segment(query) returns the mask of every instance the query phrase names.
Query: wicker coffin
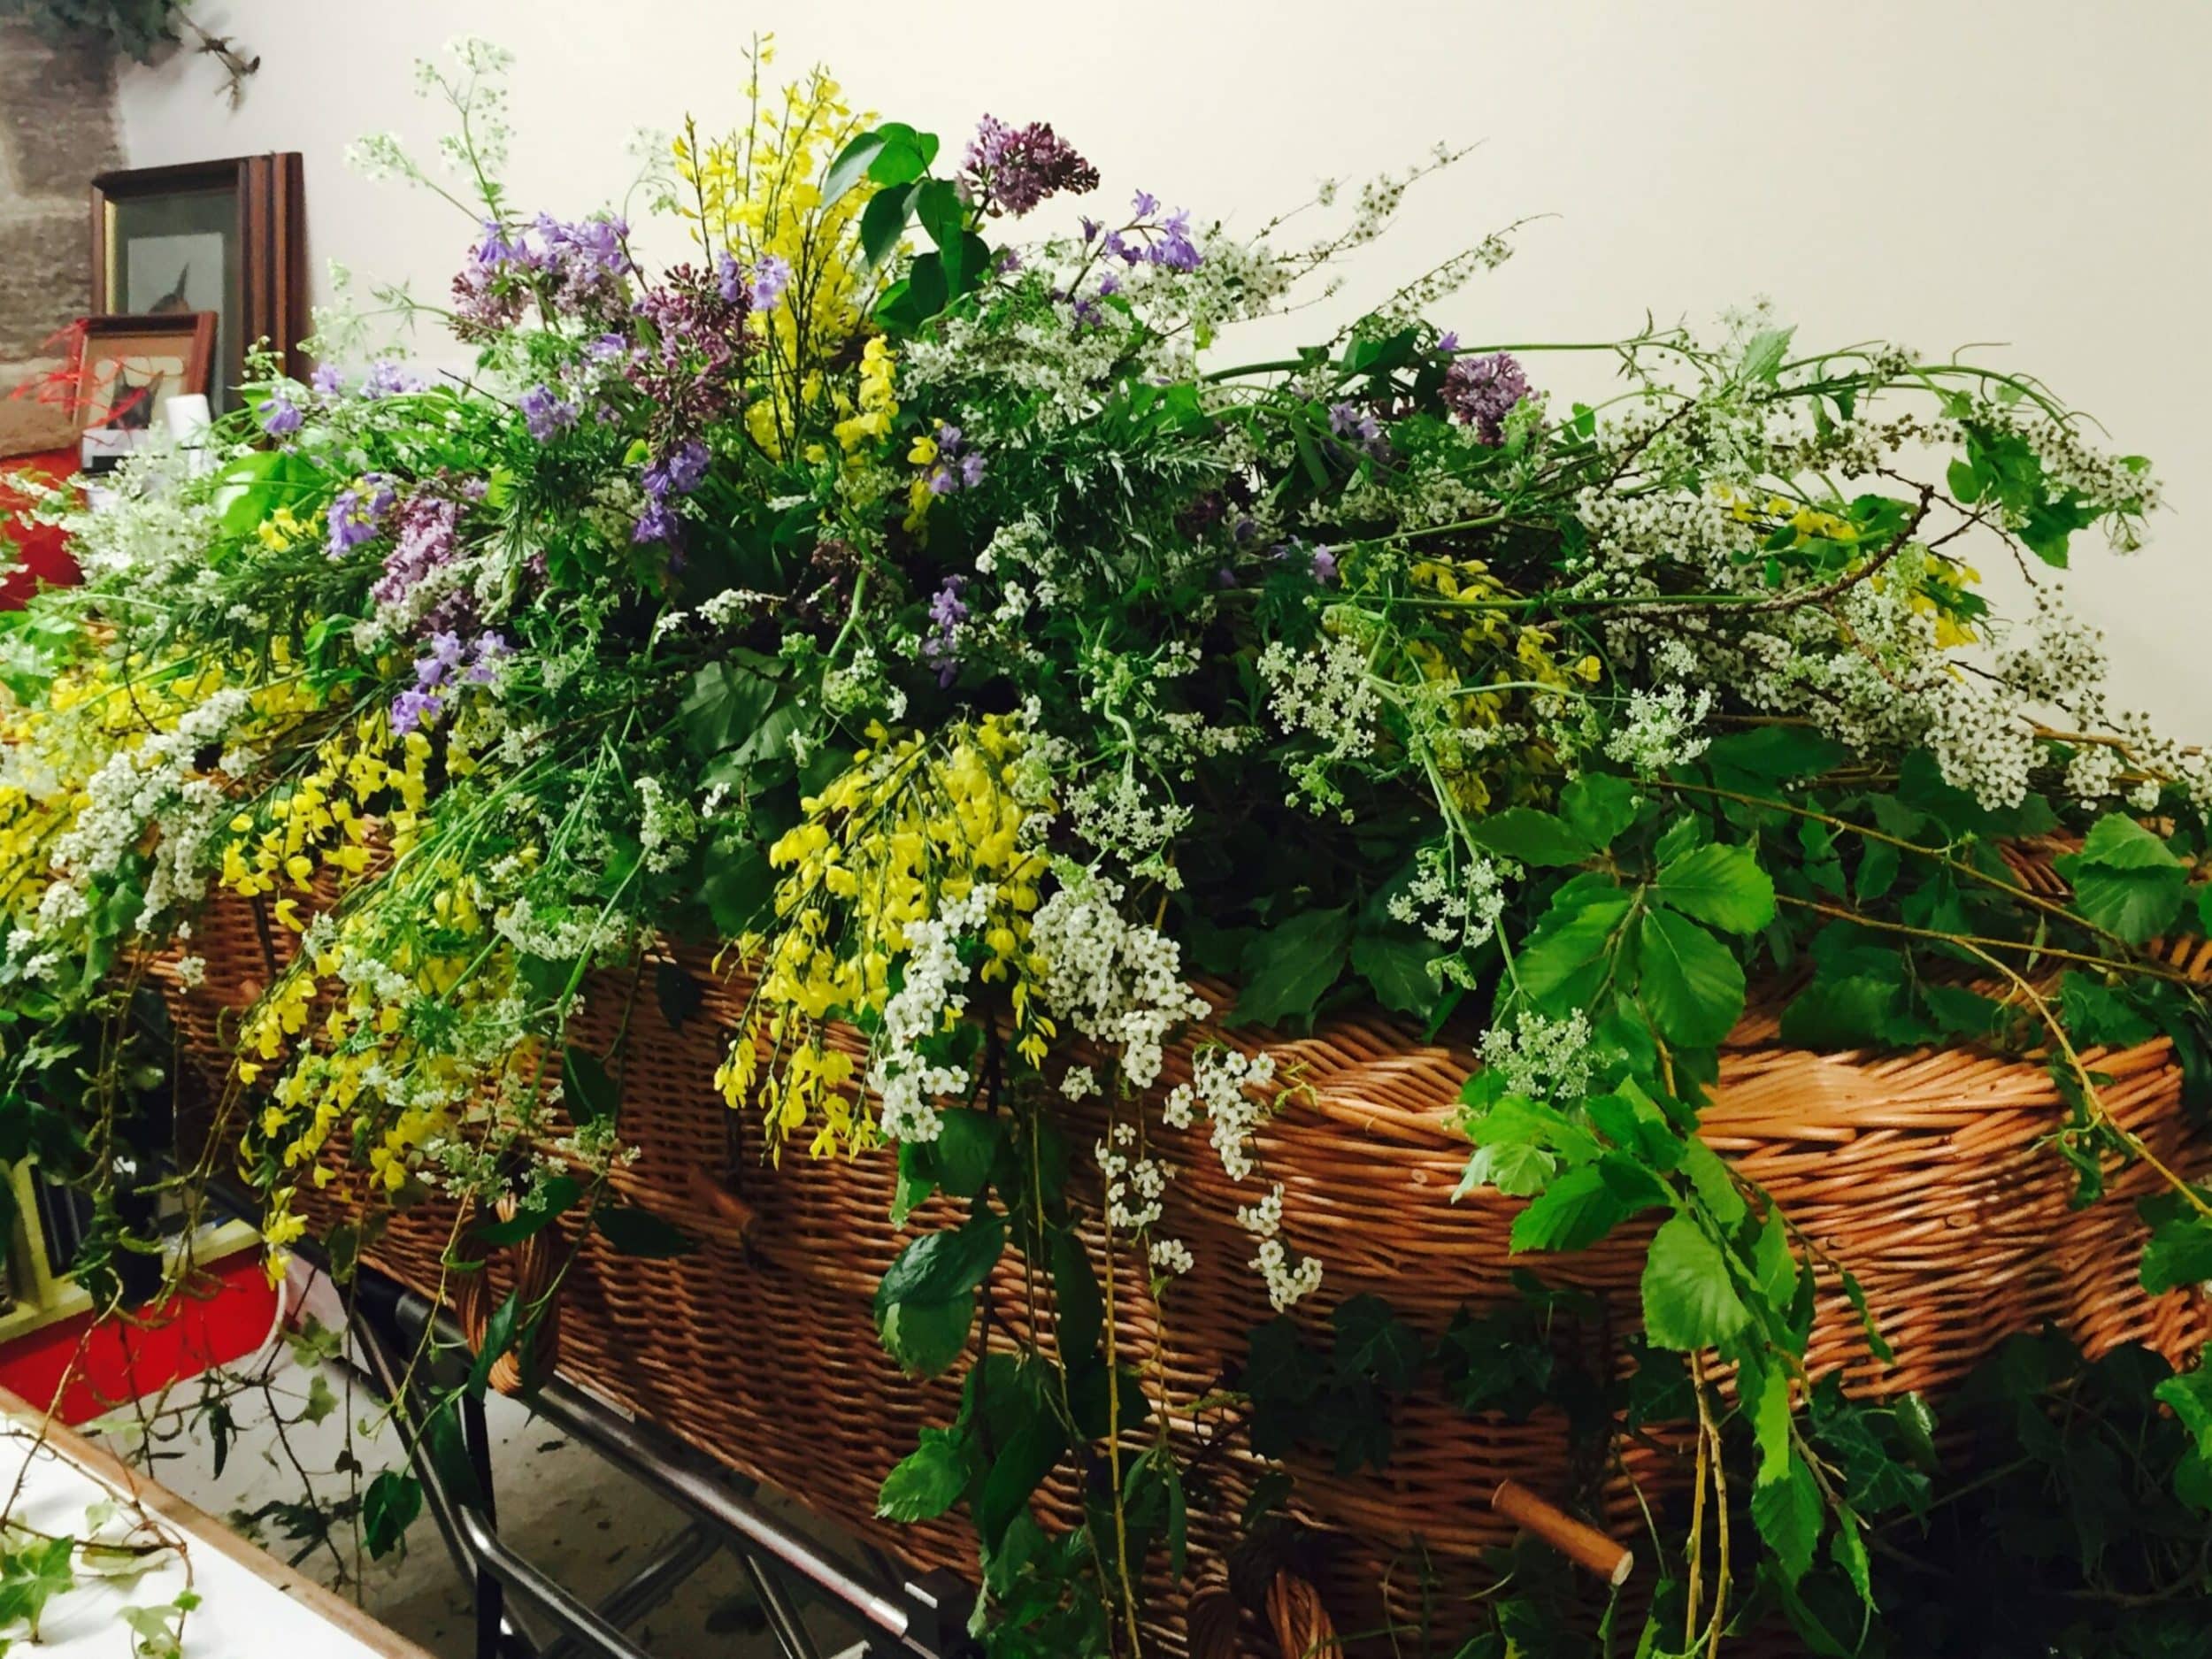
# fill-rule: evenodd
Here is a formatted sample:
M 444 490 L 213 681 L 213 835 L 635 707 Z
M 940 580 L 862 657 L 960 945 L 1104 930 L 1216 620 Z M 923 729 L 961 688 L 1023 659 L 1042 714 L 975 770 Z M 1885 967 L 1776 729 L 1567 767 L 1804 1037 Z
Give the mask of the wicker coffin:
M 672 1033 L 651 1010 L 632 1015 L 621 1126 L 641 1154 L 613 1178 L 624 1194 L 702 1240 L 695 1255 L 659 1261 L 616 1255 L 588 1240 L 560 1293 L 558 1365 L 563 1373 L 699 1445 L 743 1473 L 792 1492 L 915 1565 L 973 1570 L 966 1518 L 903 1527 L 872 1520 L 881 1476 L 956 1406 L 957 1381 L 913 1382 L 883 1353 L 869 1312 L 876 1280 L 904 1241 L 887 1222 L 895 1171 L 889 1156 L 764 1166 L 758 1123 L 723 1107 L 710 1082 L 749 985 L 683 956 L 709 995 L 700 1013 Z M 1704 1132 L 1859 1280 L 1900 1361 L 1883 1369 L 1829 1296 L 1808 1360 L 1815 1373 L 1841 1366 L 1856 1390 L 1942 1392 L 2005 1337 L 2053 1321 L 2093 1354 L 2134 1340 L 2178 1360 L 2212 1335 L 2201 1297 L 2145 1295 L 2136 1279 L 2142 1233 L 2132 1203 L 2157 1181 L 2140 1165 L 2118 1173 L 2104 1202 L 2075 1211 L 2068 1170 L 2040 1141 L 2064 1113 L 2041 1070 L 1967 1051 L 1820 1055 L 1781 1045 L 1771 1014 L 1752 1013 L 1731 1037 Z M 1285 1235 L 1326 1264 L 1324 1289 L 1299 1311 L 1319 1323 L 1338 1300 L 1371 1290 L 1433 1336 L 1460 1306 L 1509 1295 L 1509 1227 L 1519 1202 L 1484 1194 L 1452 1202 L 1467 1148 L 1444 1125 L 1473 1057 L 1374 1018 L 1269 1044 L 1303 1083 L 1259 1138 L 1264 1169 L 1286 1186 Z M 1505 1477 L 1566 1502 L 1570 1455 L 1563 1421 L 1506 1422 L 1415 1399 L 1398 1415 L 1388 1470 L 1340 1478 L 1325 1461 L 1294 1462 L 1295 1515 L 1333 1541 L 1309 1570 L 1340 1632 L 1398 1632 L 1376 1648 L 1418 1654 L 1426 1630 L 1450 1653 L 1451 1601 L 1489 1579 L 1476 1558 L 1512 1534 L 1483 1500 Z M 1268 1313 L 1233 1212 L 1252 1194 L 1230 1184 L 1198 1133 L 1154 1141 L 1179 1167 L 1162 1226 L 1188 1242 L 1199 1263 L 1158 1308 L 1126 1252 L 1115 1275 L 1119 1352 L 1189 1400 L 1216 1383 Z M 1277 1636 L 1248 1614 L 1240 1627 L 1224 1588 L 1231 1528 L 1193 1513 L 1190 1586 L 1160 1590 L 1145 1615 L 1164 1652 L 1298 1651 L 1326 1624 L 1276 1592 Z M 199 989 L 169 988 L 189 1050 L 215 1073 L 227 1068 L 227 1032 L 272 975 L 272 936 L 241 903 L 206 918 L 195 943 L 209 966 Z M 2199 1171 L 2212 1161 L 2179 1109 L 2179 1079 L 2163 1041 L 2093 1057 L 2111 1114 L 2172 1166 Z M 431 1204 L 403 1216 L 375 1250 L 379 1264 L 427 1293 L 450 1287 L 440 1263 L 457 1226 L 451 1208 Z M 1578 1256 L 1541 1258 L 1544 1277 L 1597 1292 L 1625 1319 L 1637 1309 L 1643 1235 L 1630 1233 Z M 571 1039 L 602 1051 L 612 1041 L 632 986 L 626 975 L 595 986 Z M 1642 1525 L 1631 1482 L 1617 1474 L 1582 1506 L 1624 1540 Z M 1662 1451 L 1631 1446 L 1626 1466 L 1648 1497 L 1687 1484 Z M 1238 1451 L 1215 1460 L 1230 1516 L 1261 1468 Z M 1018 1270 L 1010 1255 L 992 1288 L 1003 1325 L 1020 1326 Z M 1189 1043 L 1213 1038 L 1253 1045 L 1253 1033 L 1200 1029 L 1170 1061 L 1168 1082 L 1187 1076 Z M 513 1264 L 494 1261 L 489 1280 L 503 1286 Z

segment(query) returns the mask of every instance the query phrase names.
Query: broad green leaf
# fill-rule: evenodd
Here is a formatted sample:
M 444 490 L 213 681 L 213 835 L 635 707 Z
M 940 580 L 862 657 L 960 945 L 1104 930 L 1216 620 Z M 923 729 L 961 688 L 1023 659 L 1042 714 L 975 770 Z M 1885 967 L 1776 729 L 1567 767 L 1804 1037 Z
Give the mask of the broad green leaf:
M 1365 979 L 1386 1008 L 1425 1019 L 1439 1000 L 1440 987 L 1428 972 L 1428 964 L 1437 954 L 1437 948 L 1418 934 L 1399 935 L 1362 932 L 1352 941 L 1350 960 L 1353 970 Z
M 1277 1024 L 1310 1018 L 1320 998 L 1341 974 L 1347 961 L 1352 926 L 1350 909 L 1308 910 L 1254 939 L 1244 951 L 1243 964 L 1247 978 L 1231 1024 Z
M 499 1247 L 518 1243 L 537 1233 L 572 1206 L 584 1190 L 575 1179 L 563 1172 L 546 1177 L 511 1218 L 486 1223 L 475 1228 L 477 1237 L 485 1244 Z
M 1578 1006 L 1594 988 L 1602 964 L 1613 948 L 1614 937 L 1633 902 L 1628 895 L 1613 889 L 1563 911 L 1555 903 L 1514 962 L 1514 978 L 1519 987 L 1540 1004 L 1571 1003 Z
M 1776 910 L 1772 882 L 1747 849 L 1715 843 L 1700 847 L 1673 860 L 1661 870 L 1652 889 L 1654 898 L 1695 919 L 1738 934 L 1754 933 L 1771 923 Z
M 592 1224 L 618 1254 L 645 1258 L 672 1258 L 694 1254 L 698 1248 L 695 1241 L 680 1229 L 647 1210 L 603 1202 L 593 1211 Z
M 423 1508 L 420 1485 L 412 1476 L 393 1470 L 380 1471 L 364 1493 L 361 1512 L 364 1525 L 364 1540 L 373 1558 L 381 1558 L 398 1547 L 405 1532 Z
M 1682 1165 L 1700 1199 L 1724 1228 L 1732 1230 L 1747 1214 L 1747 1204 L 1733 1181 L 1728 1164 L 1701 1139 L 1692 1135 L 1684 1152 Z
M 657 964 L 655 977 L 656 998 L 663 1018 L 672 1030 L 679 1030 L 703 1004 L 704 992 L 698 981 L 677 962 L 664 959 Z
M 1598 849 L 1608 846 L 1633 823 L 1640 802 L 1632 780 L 1609 773 L 1584 773 L 1572 780 L 1560 792 L 1560 815 L 1574 833 Z
M 466 1385 L 466 1392 L 473 1398 L 480 1398 L 488 1384 L 489 1374 L 494 1365 L 512 1347 L 521 1310 L 520 1291 L 511 1289 L 487 1322 L 484 1335 L 478 1345 Z M 327 1393 L 327 1386 L 319 1371 L 313 1380 Z
M 2112 869 L 2181 869 L 2185 866 L 2160 839 L 2137 821 L 2124 814 L 2114 813 L 2102 817 L 2090 831 L 2075 857 L 2078 864 Z
M 1723 1041 L 1742 1013 L 1747 986 L 1742 970 L 1731 952 L 1710 932 L 1683 917 L 1659 909 L 1646 911 L 1640 926 L 1638 997 L 1657 1029 L 1670 1041 L 1687 1047 L 1709 1048 Z
M 1751 1413 L 1755 1444 L 1758 1455 L 1757 1484 L 1765 1486 L 1789 1476 L 1791 1407 L 1789 1373 L 1780 1363 L 1773 1363 L 1762 1367 Z
M 885 1273 L 876 1291 L 875 1306 L 879 1314 L 902 1302 L 941 1302 L 980 1286 L 1000 1257 L 1004 1248 L 1004 1225 L 999 1215 L 985 1209 L 961 1227 L 933 1233 L 910 1241 Z
M 1338 1376 L 1348 1379 L 1370 1378 L 1386 1390 L 1401 1394 L 1412 1387 L 1424 1363 L 1424 1348 L 1419 1334 L 1378 1296 L 1363 1293 L 1340 1304 L 1331 1317 L 1336 1341 L 1331 1359 Z
M 1054 1335 L 1056 1352 L 1063 1366 L 1072 1368 L 1081 1363 L 1096 1350 L 1102 1330 L 1102 1302 L 1096 1271 L 1080 1237 L 1071 1230 L 1057 1229 L 1053 1235 L 1050 1254 L 1050 1268 L 1056 1302 Z
M 1802 727 L 1769 726 L 1715 739 L 1701 756 L 1704 764 L 1720 770 L 1743 773 L 1758 780 L 1777 780 L 1816 777 L 1849 761 L 1852 752 L 1842 744 Z
M 1512 1251 L 1577 1251 L 1596 1242 L 1628 1215 L 1627 1209 L 1614 1194 L 1596 1164 L 1568 1170 L 1513 1219 L 1509 1244 Z
M 580 1125 L 612 1123 L 618 1110 L 618 1090 L 599 1057 L 572 1043 L 565 1049 L 563 1070 L 563 1102 L 572 1119 Z
M 872 130 L 855 135 L 840 151 L 825 175 L 821 188 L 820 210 L 826 211 L 833 205 L 866 174 L 867 170 L 884 148 L 884 140 L 878 132 Z
M 1600 846 L 1554 814 L 1529 807 L 1514 807 L 1485 816 L 1469 827 L 1469 838 L 1482 848 L 1535 868 L 1580 864 L 1594 856 Z
M 1038 1411 L 1004 1440 L 984 1479 L 972 1508 L 977 1532 L 986 1549 L 995 1548 L 1016 1516 L 1025 1511 L 1031 1495 L 1066 1451 L 1066 1433 L 1059 1420 L 1047 1413 Z
M 1713 1346 L 1741 1331 L 1751 1317 L 1734 1285 L 1720 1249 L 1692 1217 L 1678 1214 L 1661 1226 L 1650 1247 L 1640 1284 L 1647 1338 L 1655 1347 L 1694 1352 Z
M 902 1525 L 931 1520 L 946 1514 L 964 1494 L 974 1473 L 973 1455 L 965 1435 L 949 1429 L 924 1427 L 918 1449 L 893 1467 L 881 1484 L 875 1513 Z
M 1487 1187 L 1509 1196 L 1527 1197 L 1543 1191 L 1557 1167 L 1556 1156 L 1543 1148 L 1525 1143 L 1478 1147 L 1471 1156 L 1455 1198 Z
M 2183 1428 L 2193 1438 L 2199 1456 L 2212 1460 L 2212 1368 L 2200 1362 L 2195 1368 L 2162 1379 L 2154 1389 L 2154 1397 L 2170 1408 Z
M 2192 1211 L 2158 1223 L 2144 1249 L 2139 1269 L 2140 1283 L 2146 1291 L 2155 1295 L 2181 1286 L 2212 1281 L 2212 1221 Z
M 905 188 L 886 188 L 870 199 L 863 211 L 860 228 L 861 248 L 865 263 L 872 267 L 882 265 L 896 246 L 908 221 L 910 194 Z
M 954 1106 L 941 1113 L 939 1136 L 926 1146 L 935 1184 L 949 1195 L 972 1200 L 983 1191 L 1004 1140 L 1004 1121 L 985 1111 Z
M 1754 1521 L 1786 1581 L 1794 1586 L 1813 1565 L 1826 1510 L 1815 1475 L 1798 1454 L 1791 1453 L 1785 1479 L 1755 1486 L 1750 1501 Z
M 974 1314 L 974 1293 L 964 1292 L 939 1302 L 905 1300 L 892 1305 L 879 1314 L 879 1327 L 887 1351 L 909 1372 L 924 1377 L 941 1375 L 955 1363 L 964 1350 Z
M 1870 1563 L 1859 1517 L 1847 1508 L 1838 1513 L 1836 1528 L 1830 1539 L 1829 1552 L 1832 1562 L 1843 1571 L 1865 1607 L 1870 1609 L 1877 1606 L 1871 1592 Z

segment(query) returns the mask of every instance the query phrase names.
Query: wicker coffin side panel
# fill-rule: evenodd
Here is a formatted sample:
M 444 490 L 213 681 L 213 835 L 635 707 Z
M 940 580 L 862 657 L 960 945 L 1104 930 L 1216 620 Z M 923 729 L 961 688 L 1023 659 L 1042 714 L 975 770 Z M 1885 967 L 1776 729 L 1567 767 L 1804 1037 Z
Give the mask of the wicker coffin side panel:
M 906 1379 L 882 1352 L 868 1310 L 876 1279 L 903 1242 L 887 1222 L 895 1174 L 888 1156 L 764 1164 L 757 1121 L 722 1107 L 710 1080 L 748 986 L 686 956 L 708 989 L 704 1008 L 674 1032 L 628 975 L 598 978 L 572 1038 L 603 1053 L 625 1025 L 623 1128 L 640 1153 L 613 1177 L 623 1195 L 700 1238 L 697 1254 L 667 1262 L 616 1256 L 588 1240 L 562 1291 L 561 1370 L 754 1476 L 795 1492 L 920 1565 L 973 1566 L 964 1519 L 896 1528 L 871 1520 L 882 1473 L 956 1409 L 957 1383 Z M 2131 1202 L 2156 1185 L 2140 1167 L 2119 1173 L 2105 1202 L 2074 1211 L 2070 1172 L 2041 1142 L 2065 1115 L 2050 1079 L 2036 1069 L 1963 1052 L 1826 1056 L 1778 1046 L 1771 1020 L 1750 1018 L 1735 1036 L 1705 1121 L 1709 1136 L 1862 1283 L 1901 1363 L 1877 1366 L 1839 1297 L 1827 1299 L 1810 1360 L 1873 1392 L 1941 1391 L 2007 1335 L 2053 1320 L 2094 1353 L 2135 1340 L 2178 1359 L 2212 1335 L 2200 1297 L 2144 1295 L 2135 1279 L 2142 1233 Z M 1518 1203 L 1480 1194 L 1452 1203 L 1465 1148 L 1444 1125 L 1472 1056 L 1417 1042 L 1385 1022 L 1347 1021 L 1276 1048 L 1282 1073 L 1298 1085 L 1258 1141 L 1265 1179 L 1283 1182 L 1287 1240 L 1325 1263 L 1324 1288 L 1299 1314 L 1317 1326 L 1341 1299 L 1372 1291 L 1433 1337 L 1459 1307 L 1511 1294 L 1508 1233 Z M 1480 1500 L 1506 1477 L 1563 1502 L 1575 1497 L 1564 1425 L 1542 1416 L 1519 1425 L 1415 1401 L 1400 1413 L 1389 1468 L 1342 1478 L 1321 1459 L 1294 1459 L 1296 1514 L 1334 1540 L 1308 1568 L 1344 1632 L 1451 1630 L 1450 1607 L 1483 1583 L 1478 1555 L 1511 1535 Z M 1114 1266 L 1119 1355 L 1187 1401 L 1217 1382 L 1268 1312 L 1233 1212 L 1256 1194 L 1228 1180 L 1200 1134 L 1155 1133 L 1154 1150 L 1178 1166 L 1161 1228 L 1187 1241 L 1199 1264 L 1158 1307 L 1127 1252 Z M 2179 1080 L 2162 1043 L 2090 1060 L 2110 1079 L 2107 1107 L 2171 1165 L 2200 1172 L 2212 1162 L 2178 1110 Z M 225 933 L 242 959 L 219 961 L 204 928 L 207 983 L 180 1002 L 193 1048 L 222 1064 L 221 1008 L 240 1006 L 267 979 L 260 933 L 234 922 Z M 1544 1276 L 1597 1293 L 1618 1327 L 1633 1324 L 1643 1234 L 1629 1233 L 1578 1257 L 1542 1259 Z M 433 1205 L 401 1218 L 377 1249 L 381 1264 L 433 1294 L 454 1217 Z M 1193 1516 L 1194 1584 L 1218 1584 L 1233 1540 L 1227 1526 Z M 1002 1340 L 1030 1323 L 1023 1276 L 1010 1259 L 989 1287 Z M 1625 1540 L 1641 1529 L 1636 1491 L 1617 1476 L 1594 1496 L 1597 1518 Z M 1688 1478 L 1661 1452 L 1637 1448 L 1631 1466 L 1646 1498 L 1663 1504 Z M 1145 1614 L 1171 1652 L 1185 1649 L 1184 1595 L 1162 1586 Z M 1208 1459 L 1232 1515 L 1258 1471 L 1248 1457 L 1228 1451 Z M 1167 1082 L 1187 1077 L 1192 1046 L 1225 1035 L 1206 1027 L 1171 1056 Z M 1078 1111 L 1071 1136 L 1087 1148 L 1108 1125 Z M 1207 1431 L 1185 1420 L 1174 1431 L 1195 1455 Z M 1073 1493 L 1042 1495 L 1046 1512 L 1071 1513 Z

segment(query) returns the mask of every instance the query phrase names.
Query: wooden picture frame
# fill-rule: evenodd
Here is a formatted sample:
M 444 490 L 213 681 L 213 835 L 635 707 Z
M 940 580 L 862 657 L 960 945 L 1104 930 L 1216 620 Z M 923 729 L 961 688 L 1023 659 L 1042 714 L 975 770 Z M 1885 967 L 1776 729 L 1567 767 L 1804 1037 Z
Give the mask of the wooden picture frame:
M 277 153 L 104 173 L 92 181 L 90 208 L 93 311 L 97 313 L 141 315 L 191 310 L 215 312 L 214 367 L 206 389 L 216 413 L 237 405 L 247 345 L 267 340 L 288 373 L 303 377 L 307 365 L 298 345 L 309 325 L 303 164 L 299 152 Z
M 211 311 L 145 314 L 102 314 L 84 319 L 73 375 L 73 402 L 80 427 L 136 432 L 161 430 L 164 404 L 171 396 L 207 393 L 213 370 L 218 318 Z

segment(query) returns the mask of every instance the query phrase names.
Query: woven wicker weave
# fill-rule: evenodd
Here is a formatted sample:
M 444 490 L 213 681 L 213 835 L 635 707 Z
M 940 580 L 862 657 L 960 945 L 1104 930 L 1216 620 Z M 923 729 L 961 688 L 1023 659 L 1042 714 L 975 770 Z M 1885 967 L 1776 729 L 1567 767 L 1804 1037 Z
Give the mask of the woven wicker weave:
M 700 1013 L 672 1033 L 652 1012 L 635 1016 L 623 1076 L 622 1129 L 641 1155 L 612 1178 L 624 1194 L 700 1239 L 696 1254 L 669 1261 L 617 1256 L 590 1240 L 561 1291 L 560 1370 L 753 1476 L 795 1492 L 916 1564 L 973 1569 L 965 1518 L 897 1527 L 871 1520 L 882 1474 L 956 1407 L 956 1382 L 906 1379 L 883 1353 L 869 1313 L 875 1281 L 903 1241 L 887 1222 L 895 1171 L 887 1156 L 764 1167 L 758 1123 L 721 1106 L 710 1080 L 749 984 L 682 957 L 710 992 Z M 2041 1070 L 1967 1051 L 1823 1055 L 1781 1046 L 1771 1014 L 1753 1012 L 1729 1040 L 1704 1133 L 1859 1280 L 1900 1361 L 1879 1368 L 1850 1317 L 1826 1297 L 1808 1362 L 1870 1394 L 1943 1390 L 2006 1336 L 2054 1321 L 2093 1355 L 2136 1340 L 2177 1360 L 2212 1334 L 2200 1297 L 2145 1295 L 2136 1281 L 2142 1233 L 2131 1202 L 2156 1181 L 2139 1165 L 2116 1173 L 2106 1202 L 2075 1211 L 2068 1170 L 2040 1141 L 2064 1113 Z M 1443 1126 L 1473 1056 L 1367 1017 L 1269 1046 L 1302 1084 L 1257 1140 L 1267 1178 L 1284 1182 L 1286 1240 L 1326 1263 L 1324 1288 L 1299 1314 L 1319 1323 L 1341 1298 L 1373 1291 L 1433 1337 L 1457 1308 L 1510 1295 L 1508 1229 L 1519 1203 L 1487 1194 L 1452 1202 L 1467 1148 Z M 1416 1399 L 1399 1413 L 1387 1470 L 1341 1477 L 1325 1461 L 1293 1458 L 1294 1514 L 1335 1543 L 1310 1571 L 1339 1631 L 1452 1631 L 1451 1600 L 1484 1582 L 1478 1553 L 1509 1541 L 1511 1528 L 1481 1501 L 1503 1478 L 1564 1501 L 1570 1455 L 1564 1421 L 1542 1415 L 1519 1425 Z M 1180 1400 L 1206 1390 L 1268 1314 L 1233 1212 L 1252 1194 L 1229 1182 L 1198 1133 L 1154 1142 L 1178 1167 L 1161 1227 L 1188 1242 L 1198 1263 L 1160 1310 L 1125 1251 L 1116 1272 L 1118 1346 L 1125 1363 L 1156 1368 Z M 1238 1627 L 1222 1588 L 1233 1527 L 1193 1512 L 1194 1591 L 1160 1591 L 1145 1617 L 1165 1652 L 1265 1651 L 1293 1636 L 1307 1650 L 1330 1626 L 1288 1579 Z M 170 989 L 189 1048 L 216 1072 L 227 1066 L 226 1033 L 279 963 L 245 906 L 228 903 L 204 921 L 194 944 L 209 965 L 198 990 Z M 2163 1041 L 2087 1058 L 2108 1077 L 2107 1108 L 2171 1165 L 2199 1171 L 2212 1157 L 2185 1127 L 2177 1072 Z M 1645 1233 L 1629 1230 L 1580 1256 L 1541 1259 L 1546 1278 L 1600 1292 L 1621 1322 L 1633 1321 Z M 434 1293 L 456 1217 L 434 1204 L 403 1217 L 375 1250 L 381 1266 Z M 610 1045 L 631 987 L 627 976 L 595 984 L 571 1039 L 596 1050 Z M 1595 1520 L 1625 1540 L 1641 1531 L 1634 1494 L 1617 1475 L 1591 1504 Z M 1689 1476 L 1657 1448 L 1630 1447 L 1628 1465 L 1647 1493 L 1683 1489 Z M 1260 1466 L 1228 1453 L 1210 1514 L 1233 1517 Z M 1019 1271 L 1010 1256 L 991 1288 L 1004 1330 L 1022 1328 Z M 1170 1057 L 1168 1081 L 1187 1077 L 1192 1041 L 1257 1040 L 1206 1026 Z M 1061 1491 L 1040 1498 L 1048 1515 L 1072 1503 Z M 509 1283 L 512 1263 L 494 1262 L 491 1284 Z

